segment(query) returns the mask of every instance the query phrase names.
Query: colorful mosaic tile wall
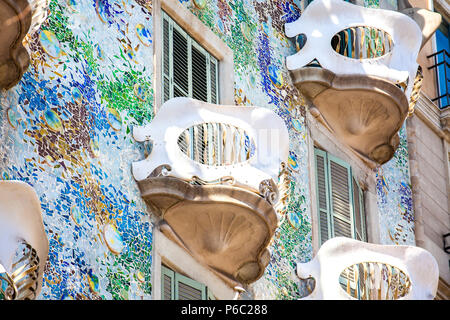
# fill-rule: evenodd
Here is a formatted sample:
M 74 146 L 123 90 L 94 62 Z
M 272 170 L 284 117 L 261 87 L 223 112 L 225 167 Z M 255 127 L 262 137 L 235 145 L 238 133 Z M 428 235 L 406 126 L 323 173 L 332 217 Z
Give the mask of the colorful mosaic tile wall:
M 378 208 L 380 220 L 381 243 L 385 244 L 408 245 L 415 245 L 414 228 L 414 218 L 411 187 L 409 169 L 408 153 L 406 137 L 406 129 L 404 124 L 400 132 L 400 144 L 393 159 L 378 169 L 376 173 L 377 177 Z
M 45 272 L 41 299 L 138 299 L 151 297 L 151 254 L 152 244 L 151 223 L 130 170 L 130 163 L 144 157 L 144 147 L 134 142 L 131 133 L 132 126 L 152 119 L 152 64 L 148 61 L 152 54 L 152 40 L 150 32 L 152 24 L 151 7 L 131 1 L 51 0 L 49 17 L 39 32 L 29 39 L 29 46 L 32 51 L 32 64 L 19 85 L 0 96 L 0 170 L 3 179 L 15 179 L 25 181 L 34 187 L 40 197 L 44 216 L 44 223 L 50 246 L 49 257 Z
M 131 134 L 133 126 L 151 121 L 153 114 L 153 50 L 151 0 L 51 0 L 49 17 L 39 32 L 29 40 L 33 63 L 18 86 L 0 95 L 0 178 L 26 181 L 36 189 L 42 203 L 45 227 L 50 244 L 49 260 L 46 267 L 41 299 L 151 299 L 152 223 L 130 171 L 131 162 L 145 158 L 144 146 L 135 142 Z M 289 166 L 292 171 L 291 194 L 288 213 L 277 231 L 271 248 L 272 258 L 264 276 L 252 286 L 253 297 L 260 299 L 296 299 L 306 293 L 304 284 L 295 276 L 296 262 L 306 262 L 312 258 L 310 203 L 308 180 L 308 158 L 304 103 L 293 86 L 284 64 L 285 57 L 296 52 L 293 42 L 284 36 L 284 24 L 298 18 L 301 13 L 301 1 L 285 0 L 179 0 L 234 50 L 235 74 L 235 102 L 239 105 L 254 105 L 272 109 L 284 119 L 290 134 Z M 377 172 L 380 215 L 384 243 L 410 243 L 414 241 L 412 229 L 413 222 L 405 134 L 403 129 L 401 146 L 394 159 Z

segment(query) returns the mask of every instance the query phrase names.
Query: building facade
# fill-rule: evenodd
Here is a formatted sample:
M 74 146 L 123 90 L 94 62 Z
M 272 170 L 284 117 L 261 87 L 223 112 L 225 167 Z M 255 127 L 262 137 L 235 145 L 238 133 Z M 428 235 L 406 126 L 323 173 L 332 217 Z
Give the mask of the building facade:
M 318 282 L 300 271 L 302 265 L 314 260 L 325 241 L 340 236 L 371 244 L 423 248 L 433 256 L 439 275 L 439 285 L 431 298 L 449 299 L 449 255 L 444 249 L 444 235 L 450 233 L 450 109 L 449 4 L 444 0 L 395 1 L 391 0 L 321 1 L 297 0 L 51 0 L 33 2 L 26 21 L 21 21 L 13 31 L 22 36 L 23 51 L 16 42 L 0 58 L 15 61 L 15 68 L 0 60 L 7 76 L 0 79 L 0 178 L 5 181 L 19 181 L 32 187 L 41 205 L 42 224 L 48 243 L 48 254 L 39 271 L 38 299 L 298 299 L 309 296 Z M 392 58 L 385 65 L 364 66 L 349 80 L 341 80 L 348 88 L 330 92 L 324 104 L 318 96 L 336 87 L 345 64 L 327 67 L 321 47 L 308 47 L 319 36 L 304 30 L 310 12 L 323 3 L 334 10 L 322 11 L 324 34 L 333 24 L 333 18 L 350 10 L 361 12 L 360 21 L 350 21 L 348 26 L 338 30 L 327 44 L 344 61 Z M 305 51 L 314 53 L 309 66 L 333 71 L 333 80 L 324 86 L 326 75 L 305 73 L 294 65 Z M 364 25 L 365 9 L 387 10 L 399 24 Z M 236 212 L 236 225 L 228 233 L 217 227 L 227 219 L 217 220 L 210 215 L 217 210 Z M 439 13 L 439 25 L 432 31 L 435 14 L 421 26 L 408 16 L 421 15 L 413 7 Z M 26 1 L 0 0 L 4 13 L 26 11 Z M 226 134 L 238 145 L 227 159 L 226 144 L 215 150 Z M 255 126 L 261 129 L 279 129 L 271 139 L 250 134 Z M 203 165 L 188 167 L 189 161 L 180 158 L 169 148 L 171 140 L 188 158 Z M 384 110 L 356 100 L 366 95 L 370 101 L 383 101 L 391 107 Z M 222 163 L 232 168 L 229 175 L 224 171 L 217 183 L 214 173 Z M 326 111 L 334 100 L 347 102 L 340 111 Z M 248 160 L 256 153 L 270 163 L 253 165 Z M 415 32 L 417 41 L 409 43 L 412 33 L 401 34 L 403 24 Z M 178 219 L 174 206 L 195 215 Z M 257 176 L 269 183 L 266 189 L 250 180 Z M 264 223 L 244 219 L 259 215 L 265 209 Z M 230 176 L 239 192 L 230 191 L 225 176 Z M 396 62 L 410 72 L 408 76 L 396 70 Z M 347 293 L 358 295 L 359 285 L 353 284 Z M 173 180 L 170 173 L 189 183 L 185 185 Z M 255 262 L 242 264 L 249 255 Z M 249 210 L 240 216 L 237 207 Z M 400 270 L 396 273 L 399 280 L 405 273 Z M 276 188 L 277 200 L 270 200 Z

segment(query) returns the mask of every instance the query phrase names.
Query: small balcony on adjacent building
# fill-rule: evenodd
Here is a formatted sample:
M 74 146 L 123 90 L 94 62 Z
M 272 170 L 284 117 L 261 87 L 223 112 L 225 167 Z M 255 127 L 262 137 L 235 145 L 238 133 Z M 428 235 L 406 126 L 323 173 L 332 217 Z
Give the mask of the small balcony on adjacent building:
M 392 158 L 399 143 L 398 133 L 408 115 L 412 112 L 422 80 L 419 67 L 416 61 L 422 42 L 422 31 L 417 23 L 406 15 L 395 11 L 367 8 L 339 0 L 314 0 L 305 10 L 299 19 L 285 25 L 286 36 L 295 39 L 298 53 L 288 57 L 286 63 L 296 87 L 311 102 L 310 113 L 328 129 L 335 134 L 336 138 L 348 146 L 365 161 L 373 166 L 383 164 Z
M 132 164 L 133 174 L 138 183 L 143 198 L 158 221 L 157 226 L 162 233 L 215 273 L 231 287 L 246 285 L 260 278 L 269 262 L 270 254 L 267 248 L 273 236 L 285 203 L 290 173 L 285 165 L 288 156 L 289 144 L 288 132 L 282 119 L 266 108 L 216 105 L 188 98 L 174 98 L 163 104 L 149 125 L 135 128 L 133 132 L 135 140 L 144 142 L 147 146 L 147 159 Z

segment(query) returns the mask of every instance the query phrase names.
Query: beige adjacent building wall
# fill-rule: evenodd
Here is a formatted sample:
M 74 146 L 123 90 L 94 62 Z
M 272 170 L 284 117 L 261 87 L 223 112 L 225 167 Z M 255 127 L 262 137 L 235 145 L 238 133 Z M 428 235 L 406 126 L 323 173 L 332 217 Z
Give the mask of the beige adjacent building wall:
M 449 173 L 448 142 L 437 135 L 423 119 L 419 115 L 415 115 L 407 120 L 408 136 L 410 158 L 411 176 L 411 180 L 413 192 L 413 202 L 416 221 L 416 245 L 422 247 L 432 253 L 438 262 L 441 277 L 448 283 L 450 283 L 449 255 L 443 250 L 443 235 L 450 231 L 449 184 Z

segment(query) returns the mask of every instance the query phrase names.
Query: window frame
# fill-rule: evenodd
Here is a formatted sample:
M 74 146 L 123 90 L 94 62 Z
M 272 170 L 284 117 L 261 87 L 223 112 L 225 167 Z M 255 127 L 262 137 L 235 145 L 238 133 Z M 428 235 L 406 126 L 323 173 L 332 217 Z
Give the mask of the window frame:
M 315 147 L 324 150 L 345 161 L 352 167 L 352 171 L 355 178 L 363 192 L 364 198 L 363 208 L 365 213 L 366 237 L 368 243 L 381 244 L 380 217 L 378 210 L 377 183 L 375 168 L 371 163 L 365 161 L 350 148 L 338 140 L 333 133 L 326 128 L 322 123 L 320 117 L 316 118 L 311 112 L 307 111 L 305 116 L 306 140 L 308 155 L 308 176 L 310 200 L 310 216 L 312 228 L 312 240 L 313 254 L 317 254 L 320 247 L 319 236 L 320 231 L 317 188 Z M 314 105 L 308 105 L 308 108 L 314 108 Z
M 185 30 L 162 9 L 161 18 L 162 32 L 161 43 L 165 42 L 164 34 L 165 30 L 165 21 L 167 21 L 169 46 L 168 47 L 168 53 L 165 52 L 165 45 L 162 46 L 161 62 L 162 68 L 161 77 L 162 91 L 164 92 L 165 86 L 169 86 L 169 99 L 174 97 L 175 88 L 187 97 L 194 98 L 194 83 L 193 78 L 194 72 L 192 67 L 194 63 L 193 56 L 193 48 L 205 57 L 207 96 L 206 102 L 216 104 L 220 104 L 220 95 L 219 93 L 220 87 L 218 82 L 219 78 L 219 60 L 217 59 L 200 44 Z M 187 92 L 176 83 L 174 77 L 174 50 L 173 46 L 174 42 L 174 33 L 175 31 L 182 36 L 186 40 L 187 48 L 187 62 L 186 62 L 188 71 L 187 84 Z M 212 72 L 212 65 L 215 65 L 215 100 L 213 100 L 212 81 L 211 82 Z M 166 54 L 168 54 L 168 70 L 165 70 L 164 59 Z M 161 94 L 161 104 L 165 103 L 165 93 Z
M 162 39 L 162 13 L 163 11 L 194 40 L 198 43 L 210 54 L 217 59 L 218 76 L 216 82 L 218 85 L 218 101 L 223 105 L 234 105 L 234 53 L 223 40 L 220 39 L 209 27 L 202 23 L 199 19 L 177 0 L 153 0 L 152 4 L 153 36 L 154 39 Z M 161 41 L 153 41 L 153 93 L 154 101 L 153 106 L 155 115 L 157 113 L 162 104 L 163 87 L 161 82 L 162 76 L 162 47 L 163 45 Z
M 437 55 L 433 58 L 436 65 L 435 71 L 436 85 L 436 96 L 441 98 L 437 99 L 437 105 L 441 110 L 445 108 L 450 105 L 450 86 L 447 81 L 450 81 L 450 68 L 445 64 L 450 62 L 450 59 L 446 57 L 446 52 L 450 55 L 450 50 L 446 51 L 450 47 L 450 22 L 446 20 L 443 15 L 442 21 L 439 27 L 436 31 L 434 35 L 436 49 L 435 51 L 436 53 L 445 50 L 445 52 Z M 443 41 L 439 41 L 439 33 L 442 37 L 442 39 L 447 39 L 447 45 L 442 45 Z
M 153 238 L 152 249 L 152 300 L 163 300 L 163 289 L 162 291 L 164 271 L 162 267 L 164 264 L 171 269 L 205 285 L 208 288 L 207 293 L 207 299 L 214 300 L 234 300 L 238 298 L 240 292 L 230 287 L 219 277 L 206 267 L 194 259 L 183 247 L 167 238 L 159 229 L 158 224 L 155 224 L 152 229 Z
M 328 239 L 335 237 L 334 216 L 350 224 L 351 232 L 351 238 L 367 242 L 367 228 L 364 205 L 364 193 L 357 178 L 354 176 L 352 168 L 350 164 L 326 151 L 316 147 L 314 147 L 314 155 L 316 167 L 314 167 L 316 183 L 316 194 L 319 194 L 317 162 L 318 162 L 317 155 L 323 157 L 324 167 L 325 190 L 327 206 L 326 212 L 327 218 L 327 223 Z M 347 218 L 333 212 L 333 202 L 331 196 L 332 189 L 331 170 L 331 161 L 347 169 L 348 177 L 347 176 L 348 182 L 349 202 L 351 203 L 350 212 L 350 221 L 345 221 Z M 353 182 L 357 183 L 359 198 L 359 218 L 361 222 L 362 239 L 357 239 L 358 232 L 356 224 L 356 206 L 354 194 L 355 191 Z M 317 217 L 319 225 L 319 229 L 321 229 L 321 210 L 318 195 L 317 197 L 316 206 L 318 213 Z M 321 232 L 319 232 L 319 244 L 323 245 Z
M 197 290 L 201 292 L 202 300 L 207 300 L 211 295 L 210 291 L 205 284 L 188 277 L 176 271 L 175 271 L 164 265 L 161 265 L 161 276 L 163 277 L 164 275 L 168 276 L 171 280 L 171 300 L 179 300 L 179 288 L 178 283 L 182 283 Z M 161 295 L 163 298 L 165 294 L 164 289 L 164 283 L 165 282 L 161 281 Z

